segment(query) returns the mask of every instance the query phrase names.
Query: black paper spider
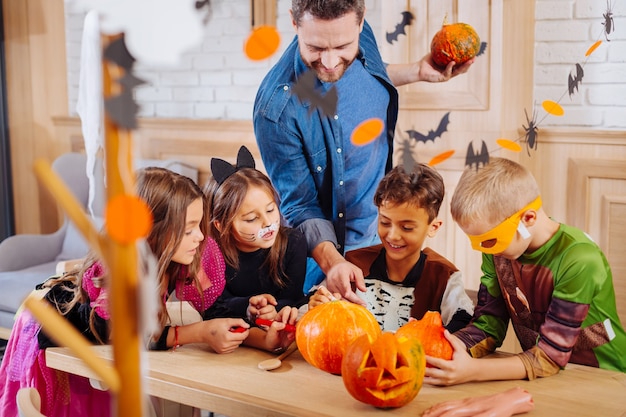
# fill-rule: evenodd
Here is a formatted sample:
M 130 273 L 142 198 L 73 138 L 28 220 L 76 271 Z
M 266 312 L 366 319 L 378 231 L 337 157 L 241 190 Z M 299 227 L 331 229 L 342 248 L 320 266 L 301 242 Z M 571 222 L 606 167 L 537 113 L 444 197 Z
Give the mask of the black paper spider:
M 524 109 L 528 126 L 521 125 L 525 131 L 526 146 L 529 157 L 530 155 L 530 149 L 537 150 L 538 128 L 536 124 L 536 120 L 537 114 L 534 110 L 532 119 L 529 119 L 526 109 Z
M 608 36 L 614 29 L 614 22 L 613 15 L 609 1 L 610 0 L 607 0 L 607 9 L 605 13 L 603 14 L 604 22 L 602 23 L 605 27 L 605 37 L 607 41 L 609 41 Z

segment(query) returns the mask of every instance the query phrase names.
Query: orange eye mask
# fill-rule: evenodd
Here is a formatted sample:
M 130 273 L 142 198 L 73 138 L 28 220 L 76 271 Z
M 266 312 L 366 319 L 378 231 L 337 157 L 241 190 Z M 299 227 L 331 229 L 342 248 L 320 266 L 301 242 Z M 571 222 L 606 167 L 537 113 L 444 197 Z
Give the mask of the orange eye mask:
M 522 215 L 526 211 L 530 209 L 538 210 L 542 204 L 541 197 L 539 196 L 520 210 L 507 218 L 499 224 L 487 232 L 480 235 L 468 235 L 473 249 L 480 251 L 487 254 L 497 254 L 505 251 L 512 241 L 518 229 Z

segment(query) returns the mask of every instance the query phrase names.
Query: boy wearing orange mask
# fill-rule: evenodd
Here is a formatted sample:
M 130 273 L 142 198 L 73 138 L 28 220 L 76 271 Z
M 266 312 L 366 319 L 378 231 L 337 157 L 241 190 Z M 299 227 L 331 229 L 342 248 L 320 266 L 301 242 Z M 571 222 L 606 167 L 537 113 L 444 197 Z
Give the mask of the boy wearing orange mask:
M 552 220 L 543 210 L 538 185 L 528 170 L 513 161 L 492 157 L 488 165 L 477 170 L 467 169 L 461 177 L 451 201 L 452 218 L 468 236 L 474 249 L 483 252 L 482 274 L 477 303 L 471 324 L 448 337 L 455 349 L 454 359 L 448 361 L 427 357 L 432 368 L 427 368 L 424 382 L 436 385 L 452 385 L 469 381 L 490 380 L 532 379 L 556 374 L 569 362 L 626 372 L 626 334 L 617 314 L 611 269 L 600 248 L 582 230 Z M 494 351 L 504 340 L 510 319 L 524 352 L 509 357 L 476 359 Z

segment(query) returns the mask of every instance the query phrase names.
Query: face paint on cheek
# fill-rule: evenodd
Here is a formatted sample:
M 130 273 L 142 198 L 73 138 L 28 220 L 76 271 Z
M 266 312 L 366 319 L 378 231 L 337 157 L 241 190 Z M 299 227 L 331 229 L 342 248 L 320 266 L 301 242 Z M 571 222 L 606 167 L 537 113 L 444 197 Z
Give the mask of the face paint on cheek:
M 256 237 L 260 239 L 265 235 L 271 232 L 273 232 L 277 231 L 279 226 L 277 222 L 272 224 L 267 227 L 260 229 L 257 233 Z
M 242 233 L 240 232 L 239 234 L 242 240 L 244 240 L 248 242 L 254 242 L 257 238 L 257 236 L 255 234 L 251 233 Z

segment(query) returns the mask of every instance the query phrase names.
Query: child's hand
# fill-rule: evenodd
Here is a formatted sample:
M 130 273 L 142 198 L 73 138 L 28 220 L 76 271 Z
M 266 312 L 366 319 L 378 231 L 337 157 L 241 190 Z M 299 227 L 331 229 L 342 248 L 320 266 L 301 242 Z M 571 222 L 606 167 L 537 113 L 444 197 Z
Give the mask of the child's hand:
M 447 339 L 452 345 L 454 350 L 452 360 L 441 359 L 429 356 L 425 356 L 427 364 L 432 366 L 426 368 L 424 382 L 432 385 L 443 386 L 453 385 L 473 380 L 472 377 L 474 372 L 472 366 L 472 362 L 478 360 L 471 357 L 467 352 L 465 344 L 458 338 L 445 329 L 444 334 Z
M 332 294 L 326 287 L 320 286 L 313 295 L 309 298 L 308 306 L 309 310 L 319 305 L 332 301 L 336 299 L 341 299 L 341 294 L 337 293 Z
M 286 306 L 278 313 L 274 319 L 274 322 L 269 327 L 265 339 L 265 345 L 267 350 L 271 351 L 287 348 L 295 339 L 295 332 L 285 330 L 286 323 L 287 324 L 295 325 L 298 315 L 298 308 Z
M 249 305 L 247 309 L 247 315 L 250 321 L 254 322 L 255 318 L 261 318 L 270 320 L 274 320 L 277 314 L 275 307 L 277 304 L 275 297 L 270 294 L 262 294 L 251 297 L 249 300 Z
M 217 353 L 231 353 L 249 336 L 249 324 L 242 319 L 228 318 L 218 318 L 201 322 L 202 328 L 202 341 L 207 344 Z M 244 332 L 233 332 L 232 329 L 241 327 L 244 328 Z

